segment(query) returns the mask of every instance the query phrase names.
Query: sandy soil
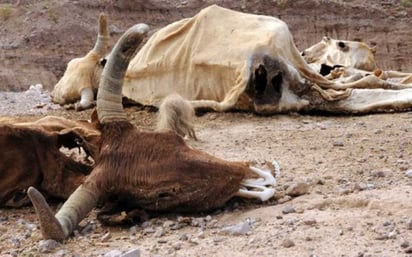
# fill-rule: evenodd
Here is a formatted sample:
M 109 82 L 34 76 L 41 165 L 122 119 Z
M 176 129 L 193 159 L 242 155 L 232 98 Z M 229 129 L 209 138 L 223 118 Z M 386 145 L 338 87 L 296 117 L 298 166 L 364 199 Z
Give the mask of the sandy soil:
M 277 160 L 281 167 L 276 198 L 265 203 L 235 199 L 219 210 L 194 216 L 171 214 L 129 227 L 104 227 L 96 220 L 94 212 L 83 222 L 73 237 L 63 244 L 54 245 L 42 240 L 33 209 L 29 207 L 21 209 L 0 209 L 0 256 L 119 256 L 131 250 L 139 250 L 142 256 L 348 256 L 412 256 L 412 214 L 411 133 L 412 112 L 361 116 L 327 116 L 292 114 L 262 117 L 246 113 L 209 113 L 196 117 L 196 128 L 200 142 L 187 141 L 193 146 L 225 159 L 254 161 L 258 166 L 266 161 Z M 127 112 L 131 120 L 137 125 L 147 129 L 153 129 L 156 113 L 129 107 Z M 60 115 L 71 118 L 87 118 L 91 111 L 78 112 L 49 108 L 45 96 L 39 113 L 32 113 L 31 118 L 47 114 Z M 296 197 L 285 196 L 286 189 L 301 181 L 310 187 L 307 194 Z M 28 104 L 30 100 L 23 97 L 23 93 L 14 99 L 9 95 L 8 111 L 12 113 L 22 107 L 18 99 Z M 35 106 L 41 101 L 33 99 L 31 105 Z
M 292 114 L 264 117 L 246 113 L 208 113 L 196 118 L 196 126 L 199 142 L 187 141 L 193 146 L 225 159 L 254 161 L 259 166 L 265 161 L 277 160 L 281 166 L 276 198 L 265 203 L 235 199 L 219 210 L 194 216 L 171 214 L 129 227 L 104 227 L 96 220 L 94 212 L 83 222 L 73 237 L 62 245 L 42 240 L 32 207 L 17 209 L 0 209 L 0 256 L 119 256 L 133 250 L 140 251 L 141 256 L 320 256 L 374 257 L 379 256 L 412 256 L 412 160 L 411 132 L 412 112 L 357 116 L 331 116 Z M 18 6 L 13 5 L 16 1 L 0 1 L 0 91 L 19 91 L 41 82 L 49 91 L 63 72 L 69 59 L 84 55 L 94 43 L 97 13 L 104 11 L 109 15 L 113 42 L 126 27 L 143 20 L 156 29 L 172 21 L 190 16 L 213 2 L 242 11 L 278 16 L 288 23 L 299 48 L 303 49 L 319 41 L 323 35 L 350 40 L 360 39 L 378 47 L 377 61 L 385 69 L 410 70 L 411 37 L 410 20 L 412 5 L 407 1 L 382 1 L 362 0 L 340 1 L 262 1 L 212 0 L 186 1 L 174 0 L 133 2 L 124 0 L 114 1 L 55 1 L 21 0 Z M 32 119 L 48 115 L 57 115 L 75 119 L 89 117 L 90 110 L 78 113 L 59 108 L 49 102 L 49 95 L 36 86 L 20 93 L 0 92 L 0 115 L 15 116 Z M 127 112 L 131 121 L 146 129 L 153 129 L 156 113 L 129 107 Z M 286 191 L 299 182 L 309 187 L 308 193 L 297 197 L 286 196 Z

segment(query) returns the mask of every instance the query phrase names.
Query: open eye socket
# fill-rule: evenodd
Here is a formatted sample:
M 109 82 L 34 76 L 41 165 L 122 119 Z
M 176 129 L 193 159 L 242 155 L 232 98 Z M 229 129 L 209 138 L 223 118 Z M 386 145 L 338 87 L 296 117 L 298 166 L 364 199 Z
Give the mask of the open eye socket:
M 339 47 L 343 49 L 346 48 L 346 44 L 344 42 L 340 41 L 337 43 Z
M 267 80 L 267 72 L 263 65 L 259 65 L 259 66 L 255 71 L 255 89 L 257 94 L 263 94 L 266 88 Z
M 105 67 L 105 65 L 107 61 L 107 59 L 105 58 L 101 58 L 99 62 L 102 67 Z
M 271 83 L 275 92 L 277 93 L 281 93 L 283 80 L 283 77 L 281 72 L 280 72 L 272 78 Z

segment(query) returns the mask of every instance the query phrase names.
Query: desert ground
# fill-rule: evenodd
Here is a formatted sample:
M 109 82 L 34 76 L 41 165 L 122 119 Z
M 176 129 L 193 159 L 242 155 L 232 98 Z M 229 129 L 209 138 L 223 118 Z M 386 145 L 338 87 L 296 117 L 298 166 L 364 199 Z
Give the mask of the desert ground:
M 208 112 L 197 116 L 195 120 L 198 141 L 188 140 L 189 145 L 228 160 L 252 161 L 258 167 L 275 160 L 281 165 L 277 179 L 276 196 L 267 202 L 233 199 L 226 206 L 212 212 L 193 215 L 174 213 L 166 214 L 141 223 L 123 227 L 111 227 L 100 224 L 96 218 L 97 208 L 83 221 L 70 239 L 63 243 L 42 240 L 34 210 L 31 206 L 18 209 L 0 208 L 0 256 L 139 256 L 187 256 L 307 256 L 345 256 L 349 257 L 412 256 L 412 116 L 412 112 L 370 114 L 357 116 L 310 113 L 298 113 L 264 116 L 241 112 L 214 113 Z M 92 110 L 77 112 L 50 103 L 50 90 L 63 72 L 67 61 L 74 57 L 83 55 L 94 42 L 95 22 L 98 12 L 105 11 L 112 15 L 113 31 L 125 29 L 130 22 L 123 21 L 120 13 L 125 12 L 128 17 L 140 15 L 156 27 L 192 14 L 201 7 L 213 1 L 116 1 L 21 1 L 16 7 L 13 1 L 0 1 L 0 7 L 8 6 L 12 12 L 7 20 L 0 14 L 1 51 L 0 78 L 0 115 L 34 119 L 50 114 L 75 119 L 88 119 Z M 324 33 L 350 40 L 363 31 L 363 39 L 369 43 L 374 42 L 383 47 L 378 60 L 387 69 L 412 70 L 407 47 L 412 32 L 406 24 L 412 14 L 408 1 L 305 1 L 215 1 L 244 11 L 277 15 L 292 25 L 291 29 L 300 48 L 318 42 Z M 125 109 L 130 120 L 143 129 L 154 129 L 157 114 L 148 108 L 130 107 Z M 330 31 L 317 15 L 316 22 L 299 28 L 299 21 L 323 11 L 326 21 L 341 24 Z M 21 26 L 21 22 L 39 22 L 34 30 Z M 395 29 L 382 31 L 376 28 L 397 25 Z M 65 29 L 79 32 L 69 35 L 64 33 Z M 62 204 L 54 203 L 51 208 L 57 210 Z M 304 41 L 305 35 L 311 35 L 311 42 Z M 293 195 L 291 188 L 300 192 Z M 58 28 L 54 35 L 48 32 Z M 361 24 L 357 31 L 355 24 Z

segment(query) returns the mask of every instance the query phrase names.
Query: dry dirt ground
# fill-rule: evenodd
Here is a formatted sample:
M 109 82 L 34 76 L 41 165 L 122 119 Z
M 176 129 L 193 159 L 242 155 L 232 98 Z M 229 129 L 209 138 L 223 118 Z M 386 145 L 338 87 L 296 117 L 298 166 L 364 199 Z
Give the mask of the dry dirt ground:
M 138 249 L 142 256 L 351 256 L 412 256 L 412 161 L 411 132 L 412 112 L 358 116 L 328 116 L 293 114 L 262 117 L 247 113 L 209 113 L 196 117 L 196 128 L 200 142 L 188 141 L 192 146 L 229 160 L 248 160 L 260 165 L 267 161 L 277 160 L 281 168 L 276 198 L 265 203 L 236 199 L 217 211 L 194 216 L 171 214 L 128 227 L 103 227 L 95 218 L 96 212 L 91 213 L 71 239 L 60 245 L 53 245 L 42 240 L 32 207 L 20 209 L 0 209 L 0 256 L 118 256 L 129 251 Z M 88 118 L 90 111 L 76 112 L 52 108 L 38 97 L 25 98 L 24 93 L 9 95 L 8 113 L 16 113 L 22 108 L 23 102 L 28 106 L 40 106 L 33 109 L 29 118 L 41 117 L 46 114 L 64 116 L 70 118 Z M 130 119 L 137 125 L 145 129 L 153 129 L 157 113 L 133 107 L 126 109 Z M 294 198 L 285 196 L 285 190 L 297 182 L 304 182 L 309 188 L 308 193 Z
M 281 167 L 276 198 L 265 203 L 235 199 L 219 210 L 194 216 L 171 214 L 128 227 L 109 227 L 100 225 L 93 211 L 81 225 L 72 238 L 59 246 L 42 240 L 32 207 L 17 209 L 0 209 L 0 256 L 119 256 L 131 250 L 139 250 L 142 256 L 340 256 L 412 256 L 412 158 L 411 132 L 412 112 L 350 116 L 329 116 L 313 114 L 294 114 L 263 117 L 247 113 L 224 113 L 207 113 L 196 118 L 196 129 L 200 142 L 187 141 L 193 146 L 225 159 L 254 161 L 259 166 L 265 161 L 277 160 Z M 151 26 L 165 25 L 171 20 L 191 15 L 201 6 L 209 4 L 213 1 L 150 1 L 134 5 L 134 9 L 124 1 L 31 1 L 22 0 L 20 6 L 12 7 L 8 20 L 0 20 L 1 90 L 27 89 L 30 84 L 43 83 L 48 90 L 61 75 L 68 60 L 84 54 L 93 43 L 95 18 L 100 11 L 108 11 L 117 27 L 123 29 L 129 24 L 119 13 L 124 12 L 127 18 L 140 12 L 146 21 L 151 17 Z M 353 40 L 360 32 L 368 42 L 384 46 L 377 62 L 391 69 L 404 69 L 412 66 L 408 57 L 411 32 L 409 1 L 234 1 L 214 1 L 235 8 L 257 13 L 278 14 L 289 23 L 299 46 L 308 46 L 318 41 L 324 33 Z M 72 118 L 89 118 L 90 111 L 77 112 L 60 109 L 49 102 L 48 94 L 34 87 L 27 92 L 17 93 L 0 93 L 0 115 L 19 116 L 32 119 L 46 115 L 56 115 Z M 153 129 L 156 113 L 134 107 L 126 109 L 130 119 L 141 128 Z M 308 193 L 294 198 L 285 195 L 286 190 L 301 181 L 308 186 Z M 66 28 L 75 33 L 64 35 Z M 14 1 L 0 1 L 8 6 Z M 59 32 L 50 33 L 60 27 Z M 341 16 L 352 17 L 342 20 Z M 41 25 L 35 26 L 40 19 Z

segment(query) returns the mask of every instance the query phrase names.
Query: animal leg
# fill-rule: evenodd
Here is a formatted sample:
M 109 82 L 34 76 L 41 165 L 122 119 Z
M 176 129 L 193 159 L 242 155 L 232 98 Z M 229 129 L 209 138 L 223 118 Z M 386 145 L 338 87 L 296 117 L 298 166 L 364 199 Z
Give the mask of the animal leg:
M 75 109 L 76 111 L 80 111 L 93 107 L 94 103 L 94 93 L 92 88 L 83 88 L 81 92 L 81 98 L 79 102 L 75 104 Z

